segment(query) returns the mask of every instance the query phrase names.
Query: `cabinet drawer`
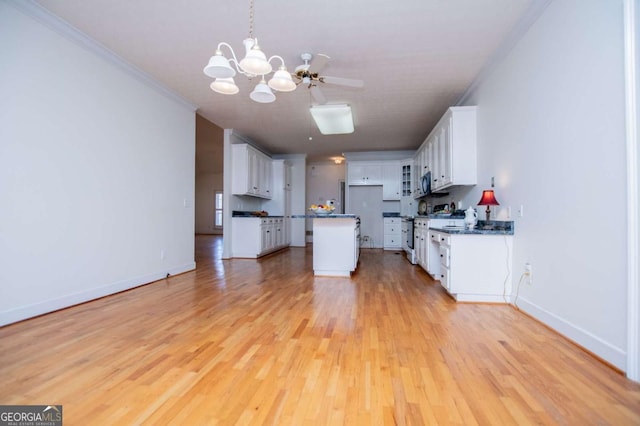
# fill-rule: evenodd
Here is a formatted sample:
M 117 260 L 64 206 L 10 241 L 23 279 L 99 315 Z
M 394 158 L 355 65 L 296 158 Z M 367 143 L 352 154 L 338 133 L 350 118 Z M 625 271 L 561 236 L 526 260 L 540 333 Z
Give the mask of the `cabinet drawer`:
M 384 234 L 399 235 L 401 231 L 401 225 L 399 224 L 393 224 L 385 223 L 384 228 Z
M 399 226 L 401 223 L 401 218 L 397 217 L 387 217 L 383 219 L 385 225 L 390 224 L 395 224 Z
M 384 235 L 384 247 L 400 247 L 401 245 L 401 239 L 400 235 L 390 235 L 386 234 L 388 235 Z
M 450 242 L 451 238 L 450 235 L 446 234 L 439 234 L 439 239 L 440 243 L 445 245 L 450 246 Z

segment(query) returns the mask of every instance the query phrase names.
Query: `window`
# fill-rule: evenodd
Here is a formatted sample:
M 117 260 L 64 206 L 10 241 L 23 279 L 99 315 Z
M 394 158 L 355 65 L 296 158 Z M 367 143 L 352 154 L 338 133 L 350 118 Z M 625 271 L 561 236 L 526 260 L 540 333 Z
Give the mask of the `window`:
M 217 228 L 222 228 L 223 222 L 223 195 L 222 191 L 215 191 L 215 209 L 214 226 Z

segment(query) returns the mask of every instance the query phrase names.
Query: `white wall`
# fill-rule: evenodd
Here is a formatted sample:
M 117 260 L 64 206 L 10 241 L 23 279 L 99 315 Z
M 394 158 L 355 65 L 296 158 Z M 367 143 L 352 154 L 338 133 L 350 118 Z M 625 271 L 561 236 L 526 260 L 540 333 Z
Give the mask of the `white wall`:
M 364 248 L 382 248 L 384 245 L 384 222 L 382 212 L 387 211 L 384 207 L 382 189 L 381 185 L 373 186 L 353 186 L 349 187 L 349 198 L 347 202 L 347 213 L 355 214 L 360 217 L 361 223 L 360 233 L 362 239 L 361 246 Z
M 0 325 L 9 323 L 122 290 L 194 268 L 194 111 L 102 57 L 26 15 L 4 2 L 0 2 L 0 50 L 3 56 L 0 70 L 0 221 Z
M 291 182 L 292 186 L 291 193 L 291 212 L 292 216 L 291 229 L 291 246 L 302 247 L 306 246 L 305 231 L 306 202 L 305 198 L 306 190 L 306 154 L 292 154 L 290 155 L 283 155 L 276 157 L 285 159 L 291 164 Z
M 482 189 L 488 188 L 492 175 L 496 180 L 496 195 L 504 215 L 509 205 L 514 216 L 519 205 L 524 205 L 524 217 L 515 217 L 514 259 L 514 287 L 518 284 L 525 262 L 532 262 L 533 285 L 522 285 L 519 291 L 518 306 L 619 368 L 625 369 L 627 295 L 626 280 L 626 200 L 622 1 L 565 0 L 552 2 L 508 55 L 492 70 L 462 104 L 478 106 L 479 185 L 471 191 L 460 191 L 453 199 L 463 199 L 464 206 L 476 205 Z
M 323 163 L 311 163 L 306 166 L 306 201 L 305 205 L 307 209 L 313 204 L 324 204 L 329 200 L 335 200 L 335 205 L 336 211 L 340 211 L 340 180 L 344 181 L 346 168 L 344 163 L 339 165 L 332 162 L 325 162 Z M 313 218 L 307 218 L 306 223 L 306 228 L 307 234 L 311 234 L 313 227 Z M 307 242 L 312 242 L 312 235 L 307 235 Z

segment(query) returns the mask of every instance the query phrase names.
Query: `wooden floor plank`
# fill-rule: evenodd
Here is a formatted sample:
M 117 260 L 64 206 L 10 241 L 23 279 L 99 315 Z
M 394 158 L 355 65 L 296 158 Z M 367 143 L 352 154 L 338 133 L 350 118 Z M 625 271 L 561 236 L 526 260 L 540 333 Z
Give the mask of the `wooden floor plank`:
M 640 387 L 556 333 L 509 306 L 478 304 L 456 304 L 426 273 L 393 251 L 363 250 L 358 271 L 350 278 L 313 277 L 311 248 L 293 248 L 256 260 L 239 259 L 221 260 L 221 237 L 197 236 L 196 245 L 197 270 L 71 308 L 0 328 L 0 378 L 0 404 L 64 404 L 65 424 L 327 424 L 331 425 L 390 424 L 593 424 L 640 425 Z

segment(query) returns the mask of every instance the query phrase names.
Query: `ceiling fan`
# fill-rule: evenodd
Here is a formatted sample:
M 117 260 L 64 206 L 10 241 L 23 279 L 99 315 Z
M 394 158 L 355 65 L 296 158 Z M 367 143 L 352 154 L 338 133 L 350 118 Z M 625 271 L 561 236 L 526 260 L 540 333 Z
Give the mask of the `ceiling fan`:
M 316 102 L 321 105 L 325 104 L 327 101 L 318 84 L 331 84 L 357 88 L 362 88 L 364 84 L 363 80 L 350 79 L 338 77 L 334 77 L 319 75 L 320 72 L 330 60 L 329 56 L 322 54 L 313 55 L 309 53 L 302 53 L 301 58 L 305 63 L 295 68 L 295 73 L 291 75 L 297 81 L 297 85 L 304 84 L 310 89 L 311 94 Z

